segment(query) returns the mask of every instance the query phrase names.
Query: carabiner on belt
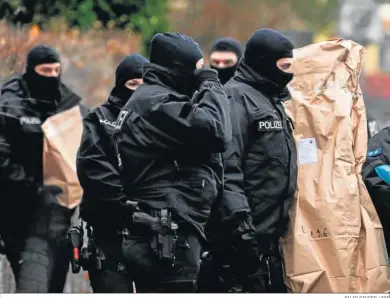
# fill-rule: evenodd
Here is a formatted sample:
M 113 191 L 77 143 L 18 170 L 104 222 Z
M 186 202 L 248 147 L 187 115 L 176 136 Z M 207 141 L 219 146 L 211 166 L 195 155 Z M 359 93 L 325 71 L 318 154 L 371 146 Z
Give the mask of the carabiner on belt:
M 271 273 L 269 263 L 269 256 L 267 256 L 261 255 L 260 257 L 261 261 L 264 261 L 265 262 L 267 267 L 268 280 L 268 284 L 270 287 L 272 283 L 271 278 Z

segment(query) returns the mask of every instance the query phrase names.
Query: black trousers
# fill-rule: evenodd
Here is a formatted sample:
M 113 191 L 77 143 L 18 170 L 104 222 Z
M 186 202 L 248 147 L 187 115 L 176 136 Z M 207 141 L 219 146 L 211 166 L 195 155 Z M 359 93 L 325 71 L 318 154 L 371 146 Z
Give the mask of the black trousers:
M 249 276 L 242 282 L 242 286 L 243 292 L 252 293 L 287 293 L 287 288 L 284 282 L 283 262 L 279 251 L 277 250 L 271 254 L 263 256 L 263 262 L 261 262 L 261 265 L 257 271 L 253 274 Z
M 1 236 L 4 243 L 4 253 L 8 260 L 11 266 L 14 276 L 15 280 L 17 280 L 19 276 L 21 259 L 21 253 L 24 248 L 27 235 L 21 235 L 20 230 L 13 227 L 5 229 L 3 225 L 1 225 L 2 230 L 1 232 Z
M 135 283 L 137 293 L 197 293 L 197 288 L 196 283 L 200 265 L 200 261 L 201 245 L 198 236 L 192 232 L 188 232 L 182 237 L 185 241 L 178 241 L 176 249 L 176 261 L 174 266 L 169 262 L 160 260 L 156 254 L 152 250 L 150 244 L 151 235 L 147 233 L 128 236 L 124 237 L 122 246 L 125 263 Z M 184 230 L 178 230 L 180 234 Z
M 116 234 L 116 230 L 110 233 L 94 230 L 95 240 L 96 246 L 104 256 L 104 260 L 102 263 L 102 268 L 98 270 L 96 267 L 91 265 L 88 270 L 90 283 L 94 293 L 133 293 L 133 281 L 131 276 L 122 263 L 122 237 Z
M 35 215 L 27 219 L 21 218 L 18 224 L 3 226 L 1 228 L 1 233 L 5 246 L 5 253 L 10 263 L 15 277 L 16 285 L 16 292 L 27 293 L 62 293 L 66 280 L 71 256 L 71 252 L 67 244 L 66 235 L 70 225 L 70 219 L 74 211 L 61 206 L 55 201 L 46 201 L 39 205 L 35 210 Z
M 68 247 L 65 243 L 59 245 L 47 239 L 32 236 L 27 238 L 24 249 L 21 255 L 21 260 L 17 282 L 16 293 L 62 293 L 64 288 L 69 267 L 70 256 Z
M 204 258 L 198 280 L 200 293 L 224 293 L 233 292 L 256 293 L 287 293 L 287 289 L 284 283 L 284 275 L 282 261 L 279 251 L 275 251 L 262 255 L 259 268 L 253 273 L 248 276 L 247 274 L 238 274 L 238 266 L 245 266 L 245 264 L 241 264 L 239 258 L 235 257 L 235 261 L 230 253 L 229 249 L 228 251 L 214 251 L 210 254 L 210 258 Z

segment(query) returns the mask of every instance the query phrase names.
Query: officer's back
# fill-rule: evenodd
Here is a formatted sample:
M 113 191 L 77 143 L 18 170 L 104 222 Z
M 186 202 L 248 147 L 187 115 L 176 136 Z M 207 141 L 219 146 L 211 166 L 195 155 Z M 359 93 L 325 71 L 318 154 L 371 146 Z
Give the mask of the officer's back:
M 145 266 L 152 269 L 155 278 L 149 276 L 148 285 L 142 285 L 142 281 L 137 283 L 137 291 L 148 291 L 193 292 L 195 289 L 193 285 L 199 268 L 200 243 L 204 238 L 204 228 L 208 218 L 212 204 L 217 197 L 220 180 L 216 170 L 222 166 L 217 153 L 223 152 L 231 138 L 231 128 L 228 110 L 228 100 L 218 80 L 217 71 L 200 69 L 203 63 L 202 54 L 197 44 L 187 36 L 174 33 L 157 34 L 152 41 L 150 51 L 150 64 L 145 67 L 144 76 L 144 84 L 138 88 L 119 115 L 114 135 L 117 147 L 124 193 L 130 200 L 139 202 L 142 210 L 152 215 L 153 211 L 167 208 L 172 211 L 172 216 L 179 224 L 179 234 L 186 234 L 185 249 L 181 252 L 177 251 L 178 262 L 171 273 L 164 273 L 170 281 L 169 289 L 164 285 L 158 291 L 153 285 L 162 281 L 156 266 L 160 268 L 161 263 L 142 261 L 133 254 L 129 263 L 135 272 L 135 279 L 141 279 L 141 274 L 135 269 Z M 186 275 L 174 270 L 184 266 Z M 185 290 L 177 286 L 187 279 Z M 123 243 L 125 247 L 129 247 L 129 239 Z M 134 226 L 129 226 L 130 234 L 134 231 Z M 150 271 L 144 268 L 142 272 Z M 141 238 L 145 238 L 142 232 Z M 195 90 L 199 91 L 193 95 Z

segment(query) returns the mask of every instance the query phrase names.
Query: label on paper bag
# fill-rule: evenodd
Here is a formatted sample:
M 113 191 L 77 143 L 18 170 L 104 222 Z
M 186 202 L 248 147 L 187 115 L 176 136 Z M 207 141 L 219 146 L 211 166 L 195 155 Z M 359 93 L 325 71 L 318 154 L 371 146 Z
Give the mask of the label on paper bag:
M 318 159 L 317 158 L 317 149 L 316 142 L 315 138 L 304 138 L 306 139 L 302 139 L 299 141 L 298 150 L 298 160 L 299 164 L 310 164 L 317 163 Z

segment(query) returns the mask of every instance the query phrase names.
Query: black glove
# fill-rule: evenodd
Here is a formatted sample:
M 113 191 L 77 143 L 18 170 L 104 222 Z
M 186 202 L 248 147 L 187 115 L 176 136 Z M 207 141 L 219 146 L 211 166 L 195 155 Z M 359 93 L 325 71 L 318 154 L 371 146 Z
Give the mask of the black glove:
M 219 73 L 215 70 L 208 68 L 199 68 L 201 69 L 196 69 L 194 72 L 194 76 L 196 80 L 197 87 L 199 87 L 203 82 L 207 81 L 211 81 L 219 83 L 218 74 Z
M 252 222 L 250 214 L 242 214 L 244 215 L 238 223 L 237 229 L 233 232 L 233 255 L 236 255 L 232 260 L 237 260 L 234 265 L 238 274 L 241 275 L 249 275 L 255 273 L 261 265 L 260 257 L 258 251 L 258 244 L 255 238 L 254 228 Z
M 198 276 L 198 293 L 219 293 L 236 292 L 234 274 L 230 265 L 222 252 L 216 251 L 209 251 L 203 253 L 201 257 L 201 263 L 200 270 Z
M 64 241 L 68 229 L 70 225 L 70 219 L 74 212 L 74 209 L 69 209 L 63 206 L 58 202 L 57 197 L 59 195 L 63 192 L 61 188 L 57 186 L 45 185 L 40 188 L 38 194 L 40 198 L 40 203 L 37 207 L 33 223 L 30 227 L 30 235 L 55 241 L 57 243 Z
M 45 206 L 44 207 L 56 205 L 60 205 L 56 197 L 62 193 L 62 189 L 60 187 L 53 185 L 44 185 L 43 187 L 39 188 L 38 193 L 40 200 L 41 207 Z
M 44 185 L 40 190 L 41 193 L 51 194 L 55 196 L 56 196 L 62 193 L 63 192 L 61 188 L 55 185 Z

